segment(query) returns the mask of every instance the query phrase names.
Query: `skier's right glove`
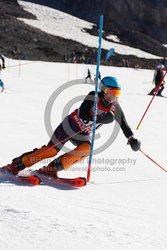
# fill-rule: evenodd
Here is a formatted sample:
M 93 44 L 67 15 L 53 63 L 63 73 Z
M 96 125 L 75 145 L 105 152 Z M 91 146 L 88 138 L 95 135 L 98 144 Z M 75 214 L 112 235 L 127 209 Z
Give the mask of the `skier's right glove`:
M 135 138 L 133 137 L 135 136 L 130 136 L 128 139 L 128 143 L 126 144 L 130 144 L 131 147 L 133 151 L 137 151 L 140 150 L 141 144 L 141 142 Z

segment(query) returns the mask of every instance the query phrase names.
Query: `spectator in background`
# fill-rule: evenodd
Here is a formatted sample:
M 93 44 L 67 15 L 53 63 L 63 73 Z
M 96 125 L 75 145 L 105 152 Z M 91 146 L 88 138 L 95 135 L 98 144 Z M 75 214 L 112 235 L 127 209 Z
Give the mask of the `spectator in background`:
M 91 79 L 89 80 L 92 81 L 91 76 L 90 68 L 89 70 L 88 68 L 87 75 L 85 78 L 85 83 L 87 83 L 87 79 Z
M 124 67 L 129 67 L 129 61 L 125 59 L 122 60 L 123 66 Z
M 164 88 L 165 81 L 162 81 L 162 79 L 164 75 L 163 71 L 164 67 L 164 65 L 162 64 L 158 64 L 156 67 L 156 68 L 154 72 L 153 84 L 155 84 L 155 86 L 151 91 L 149 94 L 150 95 L 154 95 L 160 83 L 161 83 L 161 84 L 158 91 L 157 96 L 162 96 L 162 91 L 163 91 L 165 87 Z
M 3 69 L 7 68 L 5 66 L 5 60 L 3 56 L 1 55 L 0 54 L 0 58 L 2 61 L 2 65 L 0 62 L 0 70 Z

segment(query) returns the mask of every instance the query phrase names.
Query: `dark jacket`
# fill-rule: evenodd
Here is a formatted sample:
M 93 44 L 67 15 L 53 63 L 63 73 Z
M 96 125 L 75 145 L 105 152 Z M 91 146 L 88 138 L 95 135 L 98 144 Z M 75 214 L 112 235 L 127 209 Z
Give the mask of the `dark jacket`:
M 163 77 L 164 76 L 163 71 L 162 69 L 158 69 L 155 77 L 155 84 L 157 87 L 160 83 Z
M 3 56 L 1 55 L 0 54 L 0 58 L 2 61 L 2 68 L 5 68 L 5 60 Z M 1 65 L 0 63 L 0 67 L 1 69 Z
M 106 124 L 111 123 L 115 120 L 117 121 L 121 128 L 125 136 L 128 138 L 133 135 L 133 133 L 127 122 L 124 114 L 118 102 L 119 101 L 115 101 L 110 104 L 103 103 L 102 99 L 102 94 L 100 91 L 98 94 L 98 102 L 97 119 L 97 123 L 100 124 Z M 95 93 L 96 92 L 92 91 L 86 97 L 81 105 L 79 109 L 75 110 L 70 116 L 75 123 L 76 125 L 80 126 L 81 129 L 84 128 L 84 123 L 86 127 L 87 126 L 89 125 L 91 126 L 93 122 L 94 106 L 94 99 Z

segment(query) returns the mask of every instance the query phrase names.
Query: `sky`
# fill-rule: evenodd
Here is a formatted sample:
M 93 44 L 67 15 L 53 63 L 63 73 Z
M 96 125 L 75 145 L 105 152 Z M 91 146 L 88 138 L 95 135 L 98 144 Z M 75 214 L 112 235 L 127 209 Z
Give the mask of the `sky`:
M 5 178 L 0 177 L 0 195 L 1 199 L 0 206 L 0 249 L 17 250 L 25 249 L 54 250 L 78 249 L 99 250 L 103 249 L 126 250 L 166 250 L 167 246 L 166 234 L 167 222 L 166 208 L 167 184 L 166 172 L 162 170 L 140 152 L 134 152 L 127 144 L 127 140 L 120 129 L 117 138 L 105 150 L 101 149 L 99 153 L 93 155 L 92 169 L 90 182 L 85 187 L 78 189 L 71 189 L 65 186 L 43 185 L 32 187 L 22 183 L 7 182 Z M 11 162 L 13 158 L 42 145 L 47 144 L 50 137 L 49 125 L 54 130 L 62 120 L 63 116 L 70 112 L 80 105 L 81 101 L 88 92 L 94 89 L 94 84 L 85 83 L 84 79 L 89 68 L 94 76 L 96 69 L 96 65 L 75 64 L 23 61 L 17 61 L 6 57 L 6 69 L 1 72 L 1 78 L 5 85 L 5 91 L 0 94 L 0 122 L 1 126 L 0 135 L 0 161 L 1 167 Z M 167 105 L 166 98 L 156 97 L 141 125 L 139 131 L 135 128 L 152 98 L 146 94 L 153 88 L 152 82 L 154 71 L 150 70 L 100 66 L 100 70 L 102 77 L 109 75 L 116 76 L 122 85 L 119 101 L 129 124 L 137 138 L 141 141 L 142 149 L 145 152 L 166 169 L 166 150 L 167 146 L 166 135 L 167 122 L 166 111 Z M 112 135 L 115 123 L 103 126 L 96 132 L 95 151 L 107 142 L 109 135 Z M 87 172 L 88 160 L 84 161 L 74 166 L 71 170 L 59 172 L 59 176 L 69 177 L 86 176 Z M 51 159 L 34 165 L 31 169 L 35 170 L 49 163 Z M 51 107 L 50 101 L 54 94 L 55 100 Z M 74 147 L 68 142 L 67 146 L 70 151 Z M 55 93 L 61 88 L 60 94 L 55 97 Z M 167 89 L 162 93 L 167 97 Z M 48 116 L 48 106 L 50 111 L 50 116 Z M 29 173 L 27 169 L 22 174 Z

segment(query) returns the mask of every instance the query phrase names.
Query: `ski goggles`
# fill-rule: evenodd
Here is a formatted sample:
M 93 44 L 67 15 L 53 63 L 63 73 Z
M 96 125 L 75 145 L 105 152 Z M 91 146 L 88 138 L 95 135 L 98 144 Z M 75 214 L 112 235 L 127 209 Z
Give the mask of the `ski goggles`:
M 120 89 L 114 89 L 110 87 L 103 87 L 103 89 L 102 89 L 106 95 L 111 96 L 115 95 L 113 96 L 118 97 L 120 95 L 121 91 Z

